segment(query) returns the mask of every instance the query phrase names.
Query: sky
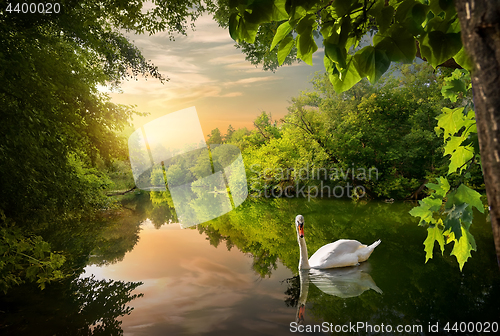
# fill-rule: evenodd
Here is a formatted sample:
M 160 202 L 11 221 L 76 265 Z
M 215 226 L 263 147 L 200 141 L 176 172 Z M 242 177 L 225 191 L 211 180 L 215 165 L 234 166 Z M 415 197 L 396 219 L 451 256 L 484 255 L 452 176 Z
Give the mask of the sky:
M 322 49 L 318 50 L 313 57 L 313 67 L 303 63 L 281 67 L 275 72 L 263 71 L 261 67 L 257 68 L 245 59 L 245 55 L 236 47 L 227 30 L 220 28 L 210 16 L 202 16 L 196 22 L 195 31 L 188 31 L 188 36 L 179 35 L 171 42 L 167 33 L 158 33 L 154 35 L 127 35 L 141 51 L 146 59 L 158 66 L 159 72 L 171 80 L 162 84 L 157 79 L 139 77 L 138 80 L 124 81 L 121 87 L 121 92 L 114 92 L 109 95 L 114 103 L 136 105 L 136 111 L 150 113 L 145 117 L 134 117 L 134 127 L 138 128 L 150 121 L 169 113 L 195 106 L 205 135 L 209 134 L 211 130 L 218 127 L 224 135 L 229 124 L 236 129 L 243 127 L 253 128 L 253 121 L 262 111 L 271 112 L 273 119 L 280 119 L 286 114 L 290 99 L 299 95 L 301 91 L 313 88 L 309 82 L 316 71 L 324 71 Z
M 236 329 L 245 334 L 261 334 L 264 330 L 269 335 L 288 334 L 286 327 L 295 316 L 296 308 L 287 306 L 284 301 L 287 282 L 281 281 L 292 277 L 291 271 L 278 262 L 272 278 L 261 278 L 252 268 L 253 258 L 235 248 L 228 250 L 222 243 L 221 248 L 215 248 L 206 237 L 196 230 L 182 230 L 179 225 L 172 224 L 156 229 L 150 221 L 146 219 L 141 226 L 140 238 L 134 249 L 126 254 L 122 261 L 104 266 L 87 266 L 81 279 L 93 275 L 98 279 L 110 279 L 123 281 L 144 282 L 134 293 L 143 293 L 144 297 L 136 298 L 128 304 L 134 308 L 132 314 L 120 317 L 125 336 L 188 335 L 212 334 L 219 335 L 232 335 Z

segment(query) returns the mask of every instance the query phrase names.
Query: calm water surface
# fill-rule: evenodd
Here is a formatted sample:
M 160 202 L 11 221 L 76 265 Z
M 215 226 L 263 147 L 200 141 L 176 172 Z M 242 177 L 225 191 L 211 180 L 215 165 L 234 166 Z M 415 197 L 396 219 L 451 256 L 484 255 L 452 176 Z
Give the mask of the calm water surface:
M 133 292 L 145 294 L 128 303 L 135 310 L 119 319 L 125 335 L 289 335 L 298 318 L 304 326 L 327 322 L 336 325 L 347 325 L 362 322 L 373 326 L 386 325 L 422 326 L 422 334 L 428 334 L 429 324 L 442 328 L 449 322 L 500 322 L 500 275 L 495 258 L 490 226 L 485 217 L 477 212 L 472 231 L 476 238 L 478 248 L 461 273 L 454 257 L 450 256 L 451 247 L 447 246 L 444 258 L 435 248 L 435 257 L 426 264 L 422 243 L 426 236 L 426 230 L 417 226 L 417 221 L 407 214 L 413 204 L 358 203 L 336 200 L 316 200 L 312 201 L 276 199 L 263 202 L 247 201 L 235 211 L 212 221 L 189 229 L 182 229 L 175 223 L 161 225 L 162 218 L 141 220 L 138 243 L 121 260 L 107 265 L 105 256 L 97 265 L 88 266 L 82 277 L 94 275 L 96 279 L 109 279 L 144 283 Z M 322 272 L 297 272 L 299 252 L 292 220 L 298 213 L 305 216 L 305 235 L 310 255 L 321 246 L 339 238 L 357 239 L 367 244 L 381 238 L 382 243 L 363 266 Z M 368 329 L 359 329 L 357 334 L 370 334 Z
M 365 328 L 343 334 L 382 334 L 389 335 L 444 334 L 443 327 L 456 322 L 500 322 L 500 273 L 496 262 L 490 224 L 482 214 L 476 213 L 472 229 L 478 248 L 461 272 L 455 259 L 450 253 L 452 246 L 447 246 L 443 257 L 435 247 L 435 256 L 426 265 L 423 244 L 427 234 L 408 213 L 414 204 L 407 203 L 355 202 L 339 200 L 324 200 L 280 199 L 260 201 L 249 199 L 236 209 L 219 218 L 195 227 L 182 230 L 167 202 L 151 202 L 149 194 L 142 193 L 127 201 L 119 215 L 109 215 L 104 222 L 94 224 L 99 230 L 80 232 L 54 230 L 54 235 L 78 257 L 77 264 L 88 263 L 83 274 L 77 269 L 74 277 L 48 287 L 43 291 L 27 286 L 17 288 L 0 300 L 0 334 L 13 335 L 181 335 L 291 335 L 297 319 L 306 327 L 326 322 L 338 327 L 361 323 L 374 327 L 391 325 L 393 332 L 370 332 Z M 293 220 L 298 213 L 305 216 L 305 235 L 310 255 L 323 245 L 341 238 L 356 239 L 368 245 L 378 239 L 382 240 L 368 261 L 358 267 L 319 272 L 298 272 L 299 251 Z M 398 325 L 423 328 L 404 333 L 394 332 Z M 429 325 L 440 327 L 439 333 L 429 333 Z M 95 246 L 88 262 L 88 247 Z M 157 195 L 150 195 L 153 200 L 162 199 Z M 306 334 L 331 334 L 319 332 Z

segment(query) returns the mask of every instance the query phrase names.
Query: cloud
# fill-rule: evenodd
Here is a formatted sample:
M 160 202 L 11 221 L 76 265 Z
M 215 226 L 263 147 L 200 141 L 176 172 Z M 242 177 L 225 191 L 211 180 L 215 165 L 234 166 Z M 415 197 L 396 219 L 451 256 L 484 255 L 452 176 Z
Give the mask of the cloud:
M 245 60 L 245 56 L 243 54 L 239 53 L 234 53 L 236 54 L 226 55 L 219 57 L 213 58 L 208 61 L 210 64 L 214 64 L 218 65 L 223 64 L 230 64 L 241 63 Z
M 246 72 L 261 72 L 262 74 L 263 70 L 262 69 L 252 64 L 248 61 L 244 60 L 244 61 L 237 63 L 229 64 L 225 66 L 226 68 L 230 69 L 239 70 L 243 70 Z
M 219 96 L 222 97 L 234 97 L 241 96 L 244 94 L 241 92 L 233 92 Z
M 229 43 L 234 44 L 234 40 L 231 38 L 228 30 L 220 27 L 216 24 L 211 16 L 201 16 L 195 23 L 195 27 L 196 27 L 194 32 L 188 32 L 188 39 L 187 37 L 189 43 Z
M 277 80 L 282 79 L 282 77 L 272 76 L 267 76 L 263 77 L 253 77 L 240 79 L 232 82 L 225 83 L 224 85 L 227 86 L 238 86 L 242 85 L 245 86 L 259 82 L 265 82 Z
M 154 64 L 163 70 L 167 71 L 171 71 L 185 73 L 198 73 L 200 70 L 200 66 L 196 63 L 194 58 L 184 55 L 176 55 L 170 50 L 166 50 L 163 52 L 157 53 L 154 58 Z

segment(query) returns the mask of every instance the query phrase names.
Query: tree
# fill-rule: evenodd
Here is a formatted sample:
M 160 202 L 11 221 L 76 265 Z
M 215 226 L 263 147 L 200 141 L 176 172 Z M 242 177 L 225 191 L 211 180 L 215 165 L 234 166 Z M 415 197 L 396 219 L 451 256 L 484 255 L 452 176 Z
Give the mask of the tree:
M 335 92 L 327 76 L 317 73 L 312 82 L 315 90 L 302 92 L 299 96 L 292 98 L 288 111 L 279 126 L 280 137 L 267 139 L 244 150 L 243 155 L 248 169 L 247 174 L 251 191 L 278 195 L 286 186 L 288 195 L 299 191 L 298 185 L 310 186 L 313 194 L 318 185 L 327 186 L 332 190 L 337 186 L 345 186 L 348 181 L 350 185 L 361 186 L 372 197 L 378 197 L 403 199 L 415 194 L 428 179 L 442 175 L 447 169 L 447 160 L 442 156 L 443 140 L 434 130 L 438 123 L 436 119 L 443 105 L 449 108 L 462 104 L 462 100 L 452 103 L 443 100 L 440 91 L 446 71 L 435 71 L 426 63 L 418 65 L 404 65 L 395 67 L 393 74 L 386 76 L 374 86 L 365 81 L 341 94 Z M 480 176 L 477 172 L 471 171 L 473 177 Z M 259 136 L 259 129 L 252 132 Z M 333 194 L 325 190 L 326 195 Z M 356 176 L 350 173 L 355 170 Z
M 229 20 L 230 35 L 237 41 L 253 42 L 261 25 L 273 22 L 280 22 L 270 46 L 271 50 L 278 46 L 278 60 L 281 65 L 292 46 L 297 46 L 297 57 L 312 65 L 312 55 L 318 49 L 313 34 L 318 29 L 322 34 L 325 53 L 324 60 L 325 66 L 335 90 L 341 92 L 345 91 L 365 77 L 374 83 L 386 72 L 392 62 L 411 63 L 416 56 L 428 61 L 433 67 L 446 66 L 471 70 L 482 162 L 498 258 L 500 262 L 500 161 L 500 133 L 498 125 L 500 121 L 500 94 L 496 82 L 500 69 L 500 56 L 498 38 L 500 2 L 492 0 L 483 0 L 472 2 L 462 0 L 433 0 L 373 0 L 259 1 L 238 0 L 231 3 L 232 13 Z M 373 34 L 373 44 L 360 48 L 360 42 L 368 32 Z
M 227 129 L 226 134 L 224 136 L 224 142 L 227 143 L 230 141 L 232 136 L 235 131 L 235 129 L 231 126 L 233 125 L 229 125 Z
M 207 143 L 208 145 L 213 144 L 222 144 L 223 140 L 222 141 L 222 136 L 220 131 L 218 128 L 214 128 L 208 136 L 208 140 Z
M 90 0 L 79 1 L 61 0 L 59 13 L 23 13 L 16 10 L 15 3 L 0 1 L 0 70 L 0 215 L 0 249 L 20 252 L 14 255 L 1 253 L 0 265 L 5 262 L 9 265 L 0 276 L 3 279 L 10 279 L 2 289 L 25 278 L 34 281 L 59 277 L 59 259 L 47 264 L 48 252 L 54 250 L 56 231 L 78 235 L 86 224 L 77 220 L 83 216 L 90 216 L 100 209 L 107 208 L 110 203 L 103 190 L 111 183 L 104 170 L 98 168 L 100 163 L 111 164 L 114 160 L 127 158 L 126 142 L 120 133 L 129 123 L 134 111 L 131 107 L 112 104 L 108 96 L 99 92 L 98 86 L 108 84 L 116 88 L 122 80 L 129 80 L 141 75 L 166 81 L 154 65 L 144 59 L 140 52 L 123 34 L 123 29 L 139 33 L 165 31 L 173 38 L 175 33 L 185 34 L 190 21 L 194 20 L 212 3 L 197 0 L 187 1 L 157 1 L 152 6 L 141 0 L 133 2 Z M 36 265 L 53 267 L 54 272 L 34 272 Z M 70 269 L 73 258 L 66 255 L 66 268 Z M 65 254 L 73 247 L 64 244 Z M 75 249 L 82 247 L 73 242 Z M 39 260 L 33 265 L 33 257 Z
M 463 44 L 467 52 L 473 60 L 472 81 L 477 128 L 479 140 L 482 167 L 485 180 L 492 226 L 496 246 L 497 258 L 500 262 L 500 136 L 500 92 L 497 79 L 500 74 L 500 37 L 498 33 L 500 26 L 500 2 L 493 0 L 485 0 L 470 2 L 463 0 L 456 0 L 455 3 L 461 27 Z
M 277 122 L 272 120 L 272 116 L 264 111 L 262 111 L 260 115 L 257 117 L 253 123 L 257 131 L 255 140 L 258 142 L 268 140 L 274 138 L 279 138 L 280 134 L 279 135 L 279 130 L 277 127 Z

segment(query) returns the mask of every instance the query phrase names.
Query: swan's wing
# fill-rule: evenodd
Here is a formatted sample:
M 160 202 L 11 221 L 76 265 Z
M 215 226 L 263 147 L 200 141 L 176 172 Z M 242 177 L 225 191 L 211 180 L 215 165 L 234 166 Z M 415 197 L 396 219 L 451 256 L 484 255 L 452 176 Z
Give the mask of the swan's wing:
M 342 239 L 333 243 L 327 244 L 323 246 L 319 249 L 310 257 L 309 261 L 310 267 L 321 267 L 326 266 L 331 263 L 332 260 L 336 260 L 344 256 L 354 253 L 361 247 L 367 246 L 355 240 L 348 240 Z
M 369 274 L 362 270 L 362 267 L 343 267 L 345 268 L 321 269 L 313 269 L 309 270 L 310 280 L 313 283 L 323 292 L 330 295 L 334 295 L 343 298 L 353 297 L 360 295 L 368 289 L 372 289 L 381 294 L 384 292 L 377 286 Z
M 339 268 L 324 270 L 310 270 L 311 275 L 310 279 L 321 291 L 327 294 L 337 296 L 343 298 L 355 297 L 361 294 L 367 289 L 363 287 L 363 272 L 356 267 L 348 267 L 344 268 Z

